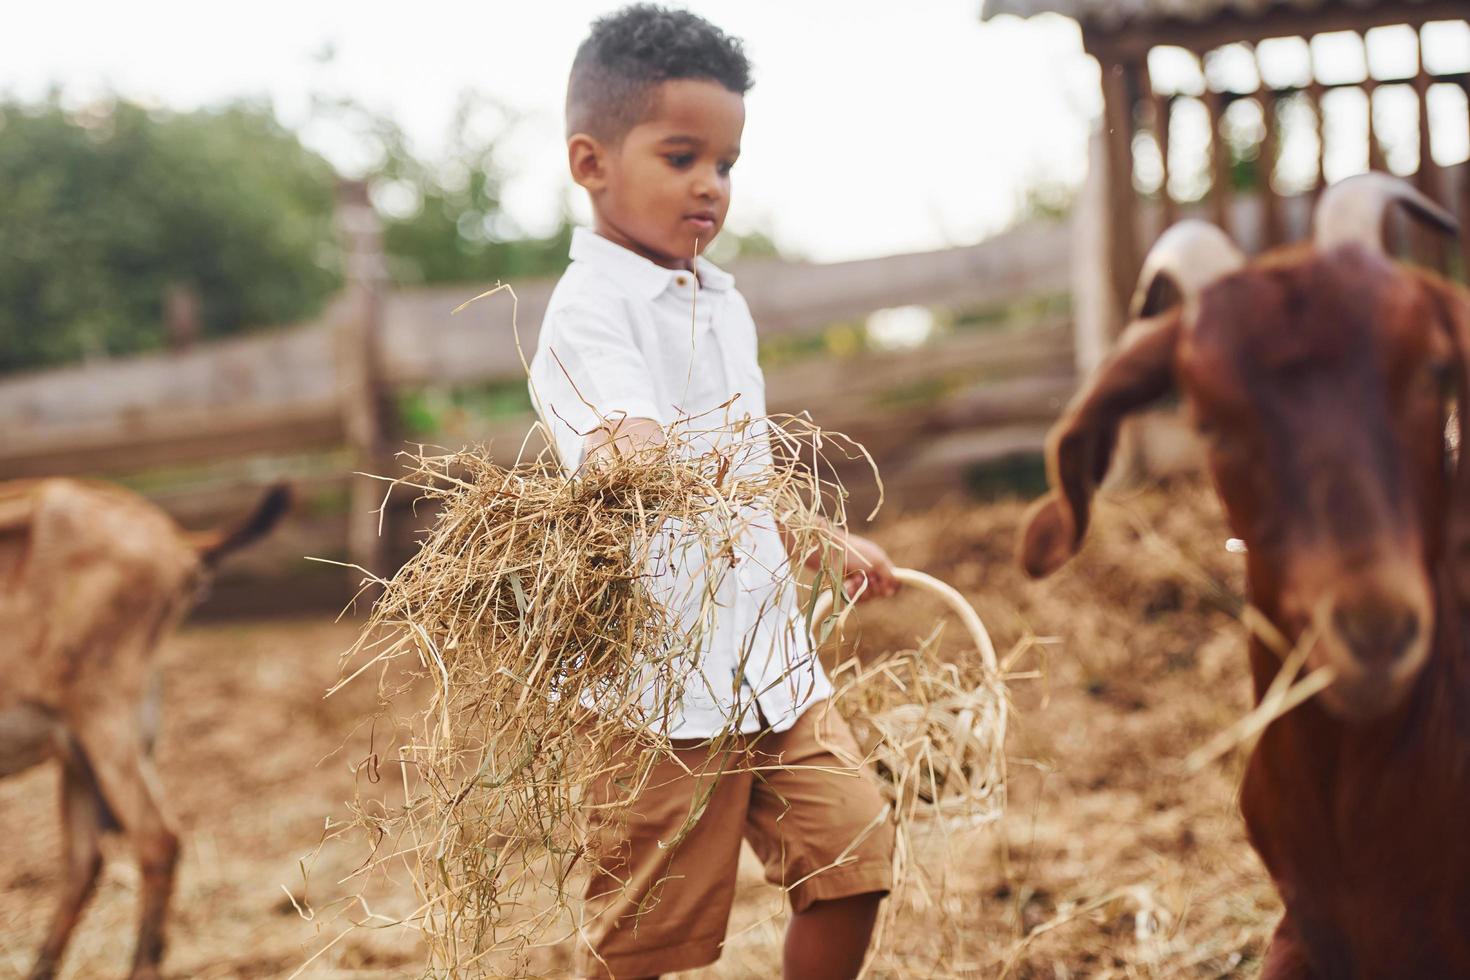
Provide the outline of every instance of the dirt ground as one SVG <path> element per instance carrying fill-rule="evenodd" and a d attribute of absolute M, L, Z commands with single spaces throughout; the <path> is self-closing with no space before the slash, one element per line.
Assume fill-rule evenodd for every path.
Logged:
<path fill-rule="evenodd" d="M 1017 709 L 1009 743 L 1011 804 L 1002 822 L 925 845 L 926 868 L 948 870 L 943 890 L 899 909 L 874 976 L 1051 977 L 1253 976 L 1280 907 L 1243 835 L 1234 797 L 1242 761 L 1239 751 L 1191 774 L 1184 757 L 1247 710 L 1243 631 L 1237 620 L 1240 560 L 1224 551 L 1226 533 L 1209 492 L 1188 482 L 1108 501 L 1083 556 L 1047 583 L 1028 583 L 1011 560 L 1021 504 L 957 505 L 886 517 L 875 534 L 900 563 L 928 570 L 954 583 L 974 601 L 1002 650 L 1027 634 L 1056 638 L 1016 664 L 1011 688 Z M 389 922 L 415 905 L 408 888 L 381 882 L 369 891 L 368 907 L 340 902 L 359 887 L 340 883 L 366 854 L 360 843 L 317 845 L 360 781 L 351 768 L 373 751 L 371 683 L 323 699 L 357 625 L 323 617 L 187 627 L 161 651 L 165 710 L 158 755 L 161 782 L 186 842 L 165 967 L 169 978 L 419 976 L 420 953 L 411 931 L 390 925 L 343 932 L 348 919 Z M 49 766 L 0 782 L 0 976 L 25 975 L 58 889 L 57 779 Z M 122 977 L 131 955 L 138 877 L 124 849 L 114 841 L 100 888 L 70 947 L 64 977 Z M 769 977 L 778 973 L 782 904 L 747 854 L 725 957 L 698 977 Z M 921 600 L 898 598 L 863 610 L 864 643 L 879 649 L 910 645 L 939 615 Z M 567 950 L 559 947 L 537 955 L 538 970 L 564 976 Z M 303 887 L 303 861 L 314 868 Z"/>

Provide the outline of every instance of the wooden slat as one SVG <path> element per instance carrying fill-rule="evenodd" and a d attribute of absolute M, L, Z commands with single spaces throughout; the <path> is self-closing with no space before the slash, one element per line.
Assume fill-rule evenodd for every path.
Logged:
<path fill-rule="evenodd" d="M 335 355 L 331 328 L 343 311 L 334 306 L 320 323 L 237 340 L 219 341 L 183 354 L 154 354 L 97 362 L 13 376 L 0 381 L 0 417 L 7 423 L 0 431 L 0 456 L 24 430 L 94 424 L 99 420 L 118 415 L 120 426 L 129 419 L 171 409 L 208 411 L 232 408 L 285 408 L 302 401 L 316 402 L 324 389 L 331 390 Z"/>
<path fill-rule="evenodd" d="M 1132 151 L 1133 119 L 1129 88 L 1138 89 L 1128 80 L 1133 64 L 1104 65 L 1103 74 L 1107 218 L 1109 276 L 1118 323 L 1123 323 L 1141 263 L 1141 254 L 1138 239 L 1138 199 L 1134 188 Z"/>
<path fill-rule="evenodd" d="M 1417 69 L 1412 82 L 1417 99 L 1418 113 L 1418 141 L 1419 163 L 1416 182 L 1422 192 L 1437 202 L 1444 203 L 1443 174 L 1433 159 L 1432 148 L 1432 131 L 1429 107 L 1429 90 L 1435 79 L 1424 68 L 1420 35 L 1415 32 Z"/>
<path fill-rule="evenodd" d="M 1326 119 L 1323 107 L 1323 100 L 1326 90 L 1321 78 L 1316 56 L 1310 42 L 1310 38 L 1306 38 L 1308 83 L 1304 90 L 1313 114 L 1313 121 L 1317 135 L 1317 151 L 1315 163 L 1315 181 L 1311 192 L 1314 199 L 1326 188 L 1327 132 Z"/>
<path fill-rule="evenodd" d="M 1380 82 L 1371 75 L 1371 65 L 1368 58 L 1368 44 L 1365 31 L 1358 31 L 1359 42 L 1364 53 L 1364 66 L 1365 80 L 1361 86 L 1366 96 L 1368 109 L 1367 130 L 1369 170 L 1386 171 L 1386 160 L 1381 142 L 1377 137 L 1374 98 Z"/>
<path fill-rule="evenodd" d="M 1374 97 L 1379 84 L 1370 78 L 1362 86 L 1367 102 L 1368 115 L 1367 122 L 1368 162 L 1370 170 L 1385 171 L 1387 168 L 1386 157 L 1382 143 L 1378 137 L 1375 116 Z"/>
<path fill-rule="evenodd" d="M 956 309 L 985 307 L 998 308 L 1032 297 L 1068 291 L 1071 242 L 1068 226 L 1060 222 L 1043 222 L 1019 227 L 974 246 L 842 263 L 822 264 L 767 261 L 734 269 L 762 336 L 805 332 L 839 320 L 863 316 L 875 309 L 906 304 L 919 304 Z"/>
<path fill-rule="evenodd" d="M 1470 279 L 1470 159 L 1458 167 L 1459 207 L 1460 231 L 1460 254 L 1466 266 L 1466 276 Z M 1470 141 L 1470 77 L 1461 83 L 1466 96 L 1466 115 L 1467 141 Z"/>
<path fill-rule="evenodd" d="M 0 459 L 0 479 L 54 475 L 111 474 L 217 459 L 225 455 L 284 454 L 340 446 L 345 438 L 335 400 L 311 404 L 300 403 L 285 411 L 253 411 L 243 407 L 221 412 L 182 412 L 169 416 L 157 412 L 132 425 L 120 428 L 111 417 L 93 424 L 68 426 L 65 430 L 21 430 L 8 439 Z"/>
<path fill-rule="evenodd" d="M 350 478 L 346 542 L 348 559 L 356 568 L 348 570 L 349 582 L 354 584 L 363 574 L 380 575 L 386 573 L 385 554 L 386 514 L 381 512 L 382 484 L 367 474 L 383 474 L 392 468 L 387 445 L 392 412 L 384 379 L 382 341 L 383 298 L 386 287 L 386 265 L 380 220 L 372 206 L 365 181 L 343 181 L 339 189 L 336 220 L 347 251 L 347 273 L 344 298 L 352 313 L 342 318 L 337 331 L 339 402 L 347 444 L 352 453 L 354 475 Z"/>
<path fill-rule="evenodd" d="M 1314 197 L 1320 194 L 1326 187 L 1327 129 L 1322 103 L 1324 92 L 1323 86 L 1315 82 L 1307 88 L 1307 96 L 1313 113 L 1314 123 L 1318 136 L 1318 144 L 1315 165 L 1316 174 L 1312 193 Z"/>
<path fill-rule="evenodd" d="M 1162 45 L 1177 46 L 1200 53 L 1234 42 L 1252 43 L 1271 38 L 1294 37 L 1341 31 L 1363 31 L 1380 26 L 1407 24 L 1417 27 L 1434 20 L 1466 20 L 1465 0 L 1418 0 L 1412 4 L 1385 3 L 1368 6 L 1354 3 L 1318 3 L 1305 10 L 1289 4 L 1255 4 L 1249 14 L 1224 11 L 1203 20 L 1170 19 L 1154 25 L 1130 22 L 1119 32 L 1103 32 L 1084 24 L 1083 39 L 1086 50 L 1106 63 L 1145 56 L 1152 48 Z"/>
<path fill-rule="evenodd" d="M 343 433 L 337 407 L 333 326 L 344 311 L 334 304 L 320 324 L 239 340 L 219 342 L 187 353 L 151 355 L 22 375 L 0 382 L 0 478 L 39 473 L 112 472 L 137 467 L 211 458 L 238 452 L 292 451 L 339 443 Z"/>
<path fill-rule="evenodd" d="M 1159 234 L 1177 221 L 1177 205 L 1170 192 L 1170 155 L 1173 101 L 1171 97 L 1155 92 L 1151 92 L 1156 137 L 1161 158 L 1162 176 L 1160 199 L 1160 220 L 1158 228 Z"/>
<path fill-rule="evenodd" d="M 1225 141 L 1223 120 L 1224 112 L 1224 99 L 1221 93 L 1207 88 L 1204 99 L 1210 118 L 1211 150 L 1211 187 L 1209 195 L 1213 221 L 1228 234 L 1232 234 L 1231 221 L 1231 200 L 1232 194 L 1229 151 Z"/>
<path fill-rule="evenodd" d="M 1279 154 L 1279 108 L 1274 93 L 1267 89 L 1261 92 L 1260 102 L 1264 126 L 1264 132 L 1256 164 L 1258 189 L 1263 205 L 1267 244 L 1271 246 L 1282 244 L 1286 239 L 1286 235 L 1280 197 L 1274 186 L 1274 176 Z"/>
<path fill-rule="evenodd" d="M 1060 321 L 1020 330 L 960 332 L 911 350 L 867 352 L 849 357 L 817 356 L 766 370 L 767 410 L 775 414 L 806 412 L 819 424 L 869 442 L 874 453 L 886 454 L 905 447 L 920 430 L 947 431 L 958 427 L 1053 419 L 1059 410 L 1058 385 L 1070 385 L 1075 377 L 1070 323 Z M 497 457 L 510 461 L 522 452 L 537 453 L 544 444 L 539 437 L 524 443 L 535 419 L 529 413 L 498 421 L 472 433 L 459 433 L 454 442 L 487 443 Z M 941 390 L 931 401 L 909 390 L 933 383 Z M 1030 385 L 1043 378 L 1044 392 Z M 942 390 L 958 384 L 958 389 L 948 395 Z"/>
<path fill-rule="evenodd" d="M 405 289 L 394 291 L 385 298 L 382 344 L 387 381 L 398 386 L 437 383 L 452 385 L 524 374 L 514 341 L 518 327 L 526 359 L 534 353 L 536 339 L 555 282 L 535 279 L 475 302 L 456 315 L 451 312 L 494 284 Z"/>
<path fill-rule="evenodd" d="M 948 398 L 931 414 L 931 428 L 937 431 L 956 431 L 1052 420 L 1058 418 L 1077 388 L 1077 377 L 1072 371 L 1039 374 L 977 386 Z"/>
<path fill-rule="evenodd" d="M 1016 456 L 1039 456 L 1044 448 L 1049 426 L 1040 422 L 975 431 L 959 431 L 926 440 L 918 450 L 885 478 L 890 499 L 906 506 L 916 506 L 957 492 L 962 486 L 965 475 L 978 465 Z"/>
<path fill-rule="evenodd" d="M 1060 223 L 1040 223 L 1011 230 L 974 246 L 830 264 L 767 260 L 737 265 L 731 268 L 763 337 L 803 332 L 886 307 L 910 304 L 955 308 L 1006 305 L 1029 297 L 1068 290 L 1071 242 L 1067 227 Z M 553 284 L 536 281 L 515 289 L 515 303 L 509 292 L 500 292 L 450 317 L 450 311 L 477 293 L 472 287 L 400 291 L 386 299 L 384 340 L 385 370 L 392 384 L 458 383 L 525 376 L 515 342 L 517 330 L 525 357 L 532 355 Z"/>
<path fill-rule="evenodd" d="M 1419 190 L 1431 199 L 1442 204 L 1447 202 L 1444 192 L 1444 175 L 1433 159 L 1431 122 L 1429 112 L 1428 97 L 1431 79 L 1422 66 L 1422 51 L 1419 51 L 1419 69 L 1415 76 L 1413 85 L 1418 111 L 1418 167 L 1415 177 L 1415 183 Z M 1442 271 L 1448 270 L 1449 250 L 1443 237 L 1416 223 L 1411 226 L 1410 238 L 1415 253 L 1432 268 Z"/>
<path fill-rule="evenodd" d="M 1236 99 L 1254 97 L 1266 90 L 1281 99 L 1316 89 L 1324 92 L 1342 89 L 1363 89 L 1365 82 L 1360 80 L 1350 81 L 1322 82 L 1316 81 L 1305 86 L 1295 85 L 1267 86 L 1260 84 L 1248 92 L 1229 92 L 1221 94 L 1227 103 Z M 1432 73 L 1427 76 L 1431 83 L 1465 84 L 1470 72 L 1454 72 L 1450 73 Z M 1376 78 L 1372 80 L 1375 85 L 1415 85 L 1415 75 L 1398 77 Z"/>
<path fill-rule="evenodd" d="M 1159 194 L 1159 222 L 1155 233 L 1160 233 L 1174 223 L 1176 212 L 1175 203 L 1169 192 L 1169 134 L 1171 119 L 1171 102 L 1169 98 L 1156 91 L 1153 85 L 1146 58 L 1137 63 L 1138 77 L 1141 90 L 1139 98 L 1145 104 L 1150 127 L 1160 159 L 1161 176 Z"/>
<path fill-rule="evenodd" d="M 767 371 L 767 403 L 772 412 L 812 411 L 818 415 L 855 408 L 868 414 L 881 407 L 875 400 L 927 381 L 963 376 L 972 384 L 982 380 L 1065 371 L 1073 358 L 1070 324 L 1052 324 L 1043 328 L 1012 332 L 959 334 L 932 345 L 907 351 L 873 352 L 846 358 L 816 357 L 786 366 L 774 367 Z"/>
<path fill-rule="evenodd" d="M 352 351 L 341 349 L 342 332 L 365 314 L 363 305 L 344 294 L 314 325 L 201 347 L 187 353 L 151 355 L 18 376 L 0 382 L 0 478 L 36 473 L 114 472 L 249 452 L 288 452 L 342 444 L 349 425 L 341 407 L 351 380 L 340 371 Z M 1071 244 L 1066 225 L 1028 225 L 971 247 L 828 265 L 767 261 L 737 267 L 740 283 L 764 335 L 810 329 L 886 306 L 919 303 L 958 308 L 1004 304 L 1067 290 Z M 495 296 L 452 318 L 449 311 L 475 293 L 468 287 L 396 292 L 384 298 L 382 378 L 385 385 L 446 384 L 517 379 L 525 377 L 510 333 L 510 295 Z M 520 289 L 523 341 L 529 356 L 552 284 L 540 280 Z"/>
<path fill-rule="evenodd" d="M 1263 135 L 1259 146 L 1255 169 L 1257 190 L 1262 202 L 1267 245 L 1274 246 L 1286 241 L 1286 232 L 1282 208 L 1282 200 L 1276 189 L 1275 176 L 1280 154 L 1280 97 L 1275 89 L 1265 83 L 1266 74 L 1260 59 L 1259 49 L 1253 45 L 1252 49 L 1257 85 L 1256 98 L 1262 115 Z"/>

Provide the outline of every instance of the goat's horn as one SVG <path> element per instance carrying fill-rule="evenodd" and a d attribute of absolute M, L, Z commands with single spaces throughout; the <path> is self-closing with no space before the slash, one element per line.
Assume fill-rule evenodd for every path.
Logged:
<path fill-rule="evenodd" d="M 1186 307 L 1192 306 L 1202 291 L 1211 284 L 1243 267 L 1246 257 L 1225 232 L 1206 221 L 1191 219 L 1177 222 L 1161 235 L 1145 258 L 1131 305 L 1131 314 L 1134 319 L 1155 314 L 1162 310 L 1162 284 L 1167 281 L 1180 295 Z"/>
<path fill-rule="evenodd" d="M 1401 204 L 1416 218 L 1450 235 L 1457 234 L 1458 224 L 1455 217 L 1403 180 L 1380 172 L 1370 172 L 1348 178 L 1333 185 L 1323 192 L 1314 212 L 1314 242 L 1318 248 L 1327 250 L 1354 242 L 1382 253 L 1386 248 L 1383 232 L 1384 217 L 1392 205 Z"/>

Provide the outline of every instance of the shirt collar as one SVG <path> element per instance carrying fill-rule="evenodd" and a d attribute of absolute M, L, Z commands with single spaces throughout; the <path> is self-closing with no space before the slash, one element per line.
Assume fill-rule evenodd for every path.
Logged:
<path fill-rule="evenodd" d="M 620 280 L 629 283 L 634 289 L 650 298 L 660 295 L 681 277 L 688 277 L 688 271 L 667 269 L 589 229 L 578 227 L 573 230 L 570 256 L 573 261 L 583 262 Z M 700 258 L 696 263 L 701 289 L 723 291 L 733 288 L 734 278 L 731 274 Z"/>

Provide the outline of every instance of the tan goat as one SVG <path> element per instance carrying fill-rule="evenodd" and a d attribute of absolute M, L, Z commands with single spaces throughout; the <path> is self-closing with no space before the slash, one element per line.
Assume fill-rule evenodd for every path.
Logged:
<path fill-rule="evenodd" d="M 180 842 L 162 808 L 150 758 L 154 719 L 147 718 L 152 660 L 161 639 L 188 611 L 219 558 L 267 533 L 287 510 L 290 495 L 284 486 L 273 487 L 246 520 L 229 531 L 187 533 L 155 505 L 118 487 L 66 479 L 0 482 L 0 760 L 0 778 L 54 757 L 60 761 L 65 875 L 62 898 L 31 976 L 35 980 L 52 977 L 101 867 L 100 834 L 120 829 L 133 845 L 142 871 L 140 928 L 131 974 L 132 980 L 151 980 L 159 975 L 166 914 Z"/>

